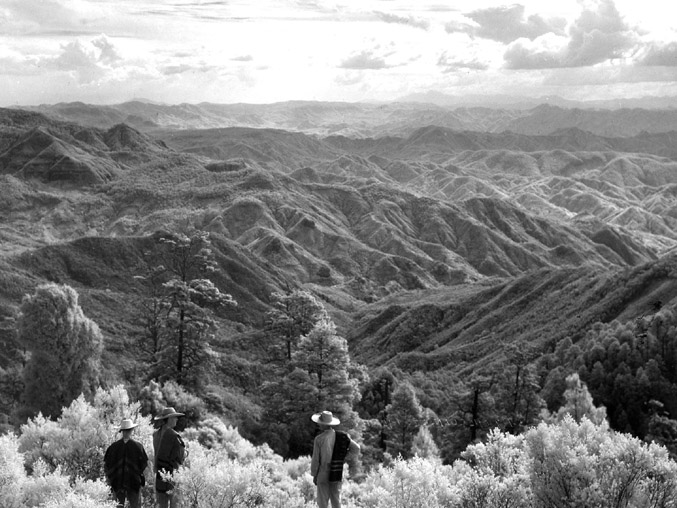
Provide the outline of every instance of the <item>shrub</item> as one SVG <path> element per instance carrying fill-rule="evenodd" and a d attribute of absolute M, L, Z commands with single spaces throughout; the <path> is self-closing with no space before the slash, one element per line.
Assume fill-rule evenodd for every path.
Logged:
<path fill-rule="evenodd" d="M 68 476 L 63 474 L 60 467 L 56 467 L 53 471 L 41 458 L 32 463 L 32 475 L 27 475 L 24 466 L 24 454 L 19 452 L 19 438 L 12 434 L 0 435 L 0 507 L 5 508 L 29 508 L 33 507 L 56 508 L 81 508 L 96 506 L 100 508 L 115 508 L 115 503 L 109 501 L 110 491 L 108 486 L 102 481 L 92 481 L 77 479 L 72 485 Z"/>
<path fill-rule="evenodd" d="M 134 432 L 134 438 L 142 443 L 148 454 L 152 459 L 152 426 L 149 418 L 139 416 L 139 403 L 130 404 L 125 389 L 120 386 L 108 390 L 98 389 L 95 395 L 93 404 L 88 403 L 82 395 L 63 410 L 61 416 L 56 420 L 47 419 L 40 414 L 21 427 L 20 449 L 25 455 L 26 464 L 31 470 L 39 460 L 46 465 L 51 472 L 58 469 L 73 480 L 79 477 L 92 480 L 103 477 L 103 456 L 108 446 L 120 437 L 118 427 L 120 420 L 125 417 L 133 418 L 139 425 Z M 152 477 L 147 469 L 147 481 Z"/>
<path fill-rule="evenodd" d="M 197 508 L 219 508 L 223 506 L 235 507 L 267 506 L 268 489 L 265 480 L 265 471 L 260 461 L 247 464 L 242 464 L 230 459 L 224 459 L 222 454 L 218 451 L 205 448 L 197 443 L 189 447 L 189 467 L 182 467 L 175 475 L 176 484 L 182 499 L 190 506 Z"/>
<path fill-rule="evenodd" d="M 452 489 L 451 478 L 451 467 L 418 457 L 408 460 L 396 459 L 391 467 L 386 468 L 381 467 L 370 473 L 364 483 L 360 485 L 359 505 L 368 508 L 385 508 L 393 506 L 411 508 L 433 508 L 451 506 L 459 501 L 458 494 Z M 357 497 L 354 489 L 347 489 L 345 494 L 351 497 Z"/>

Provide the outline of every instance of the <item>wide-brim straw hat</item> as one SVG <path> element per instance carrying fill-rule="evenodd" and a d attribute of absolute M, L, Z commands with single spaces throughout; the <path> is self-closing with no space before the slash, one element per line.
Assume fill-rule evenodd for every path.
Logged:
<path fill-rule="evenodd" d="M 174 408 L 172 407 L 167 407 L 163 409 L 159 415 L 155 416 L 154 420 L 161 420 L 166 419 L 173 416 L 182 416 L 186 415 L 184 413 L 176 412 Z"/>
<path fill-rule="evenodd" d="M 315 422 L 315 423 L 332 426 L 340 424 L 340 420 L 334 416 L 333 416 L 332 412 L 328 411 L 322 411 L 311 416 L 311 420 Z"/>
<path fill-rule="evenodd" d="M 126 418 L 126 419 L 121 420 L 119 431 L 120 432 L 127 430 L 130 430 L 136 428 L 139 424 L 135 424 L 131 419 Z"/>

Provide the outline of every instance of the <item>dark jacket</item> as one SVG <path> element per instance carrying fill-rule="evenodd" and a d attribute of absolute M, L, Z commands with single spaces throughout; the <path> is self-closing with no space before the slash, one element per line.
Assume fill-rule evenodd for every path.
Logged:
<path fill-rule="evenodd" d="M 145 484 L 143 473 L 148 463 L 148 457 L 141 443 L 131 439 L 126 443 L 122 438 L 109 446 L 104 455 L 104 467 L 107 480 L 112 489 L 115 491 L 125 488 L 125 489 L 138 490 Z"/>
<path fill-rule="evenodd" d="M 155 456 L 156 480 L 156 490 L 163 492 L 174 488 L 169 482 L 163 480 L 160 473 L 173 473 L 178 466 L 182 464 L 185 458 L 185 445 L 180 435 L 170 428 L 161 428 L 154 434 Z"/>

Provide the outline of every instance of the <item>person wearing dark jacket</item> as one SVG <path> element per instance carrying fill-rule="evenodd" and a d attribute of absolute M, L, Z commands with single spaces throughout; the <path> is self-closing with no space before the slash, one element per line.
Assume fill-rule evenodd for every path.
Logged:
<path fill-rule="evenodd" d="M 177 494 L 172 483 L 162 475 L 172 474 L 185 459 L 186 455 L 185 445 L 179 434 L 174 430 L 179 416 L 183 416 L 185 414 L 177 412 L 171 407 L 167 407 L 154 419 L 162 424 L 153 434 L 153 443 L 155 455 L 154 465 L 156 474 L 155 487 L 158 504 L 160 508 L 176 508 L 179 502 Z"/>
<path fill-rule="evenodd" d="M 332 508 L 341 508 L 340 495 L 344 462 L 352 460 L 360 451 L 359 445 L 351 439 L 348 433 L 333 430 L 341 422 L 329 411 L 323 411 L 311 416 L 312 421 L 318 424 L 322 432 L 315 437 L 311 465 L 311 474 L 314 482 L 317 487 L 317 499 L 319 508 L 327 508 L 330 501 Z"/>
<path fill-rule="evenodd" d="M 142 444 L 130 438 L 136 425 L 130 419 L 122 419 L 119 430 L 123 436 L 107 448 L 104 457 L 104 468 L 106 477 L 118 503 L 118 508 L 124 508 L 125 502 L 128 499 L 130 508 L 140 508 L 140 489 L 145 483 L 144 471 L 148 463 L 148 457 Z"/>

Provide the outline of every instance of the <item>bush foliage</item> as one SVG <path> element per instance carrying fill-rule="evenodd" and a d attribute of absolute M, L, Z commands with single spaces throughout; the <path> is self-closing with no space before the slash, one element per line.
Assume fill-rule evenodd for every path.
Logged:
<path fill-rule="evenodd" d="M 348 508 L 528 508 L 572 507 L 627 508 L 677 507 L 677 466 L 663 446 L 610 430 L 606 420 L 595 424 L 584 416 L 578 422 L 568 413 L 560 419 L 544 422 L 517 436 L 494 429 L 483 441 L 469 446 L 452 465 L 444 465 L 438 458 L 415 455 L 409 459 L 397 458 L 391 464 L 374 467 L 365 475 L 355 477 L 346 472 L 343 488 L 343 504 Z M 63 410 L 59 419 L 51 420 L 38 415 L 22 427 L 19 435 L 7 434 L 0 436 L 0 496 L 3 508 L 44 507 L 54 508 L 113 507 L 100 465 L 105 448 L 117 438 L 116 423 L 121 416 L 130 416 L 139 423 L 134 437 L 143 443 L 152 460 L 151 420 L 138 414 L 140 403 L 130 401 L 122 386 L 108 390 L 99 390 L 91 403 L 80 397 Z M 189 453 L 185 463 L 175 474 L 177 486 L 187 506 L 198 508 L 267 506 L 283 508 L 303 508 L 315 506 L 315 491 L 309 472 L 309 457 L 286 461 L 266 446 L 256 446 L 241 437 L 235 429 L 209 416 L 199 426 L 184 431 Z"/>

